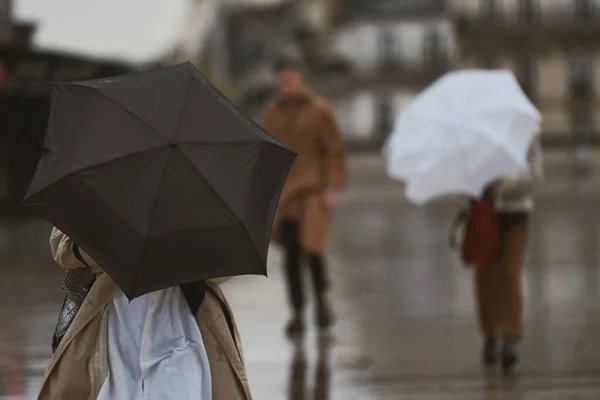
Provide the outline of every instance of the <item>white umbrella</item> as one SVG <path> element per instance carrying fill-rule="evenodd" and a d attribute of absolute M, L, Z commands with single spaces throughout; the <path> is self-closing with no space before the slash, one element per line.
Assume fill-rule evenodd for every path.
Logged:
<path fill-rule="evenodd" d="M 395 128 L 384 149 L 388 174 L 407 183 L 407 198 L 419 205 L 437 197 L 454 194 L 464 194 L 476 197 L 481 195 L 486 185 L 495 179 L 527 169 L 527 152 L 532 139 L 539 130 L 541 119 L 540 113 L 524 94 L 513 74 L 508 71 L 478 70 L 466 70 L 446 74 L 418 95 L 402 112 L 397 120 Z"/>

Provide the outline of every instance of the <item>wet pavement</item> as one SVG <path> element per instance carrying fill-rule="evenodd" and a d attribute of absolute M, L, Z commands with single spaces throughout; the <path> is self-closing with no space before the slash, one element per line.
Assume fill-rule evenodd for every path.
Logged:
<path fill-rule="evenodd" d="M 547 180 L 540 190 L 524 278 L 526 302 L 526 336 L 522 346 L 522 363 L 513 377 L 504 377 L 496 371 L 483 371 L 479 362 L 479 338 L 475 321 L 470 272 L 461 266 L 456 255 L 447 249 L 447 229 L 459 203 L 454 200 L 441 201 L 424 208 L 416 208 L 404 202 L 400 185 L 383 178 L 381 161 L 375 156 L 353 156 L 351 188 L 340 198 L 329 260 L 334 287 L 332 295 L 338 321 L 333 342 L 310 333 L 302 343 L 289 343 L 281 333 L 288 313 L 279 265 L 281 254 L 276 247 L 270 253 L 270 277 L 240 277 L 224 285 L 240 326 L 251 385 L 256 399 L 325 400 L 541 400 L 600 399 L 600 273 L 598 269 L 600 212 L 596 206 L 600 197 L 600 155 L 593 157 L 596 166 L 587 177 L 574 174 L 570 154 L 553 151 L 547 155 Z M 51 262 L 47 243 L 48 225 L 32 221 L 0 229 L 0 400 L 7 389 L 24 391 L 24 399 L 33 399 L 50 352 L 50 339 L 62 298 L 60 287 L 62 272 Z"/>

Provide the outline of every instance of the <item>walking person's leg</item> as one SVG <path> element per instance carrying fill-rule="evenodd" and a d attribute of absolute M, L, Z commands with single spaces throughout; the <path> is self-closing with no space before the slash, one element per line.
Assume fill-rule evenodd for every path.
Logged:
<path fill-rule="evenodd" d="M 323 254 L 312 253 L 308 255 L 309 259 L 309 264 L 311 272 L 313 285 L 315 291 L 316 301 L 316 322 L 319 328 L 325 329 L 333 325 L 333 313 L 330 306 L 328 296 L 329 286 L 330 288 L 325 258 Z"/>
<path fill-rule="evenodd" d="M 476 303 L 478 315 L 478 319 L 481 332 L 484 338 L 484 342 L 482 352 L 482 357 L 483 363 L 487 366 L 494 366 L 497 360 L 498 343 L 497 336 L 498 297 L 497 288 L 497 281 L 496 276 L 498 270 L 501 266 L 498 259 L 496 261 L 487 266 L 479 267 L 475 270 L 475 285 Z"/>
<path fill-rule="evenodd" d="M 327 268 L 326 259 L 324 255 L 326 247 L 332 215 L 332 209 L 324 203 L 323 195 L 319 193 L 307 199 L 305 210 L 303 217 L 301 229 L 301 241 L 303 249 L 308 256 L 309 265 L 315 294 L 316 306 L 316 320 L 317 326 L 321 329 L 328 329 L 333 323 L 333 315 L 328 298 L 329 280 Z"/>
<path fill-rule="evenodd" d="M 527 222 L 523 222 L 507 231 L 505 235 L 505 249 L 502 254 L 503 260 L 502 259 L 503 266 L 499 280 L 502 284 L 502 300 L 500 306 L 498 318 L 498 330 L 503 339 L 502 357 L 503 367 L 506 371 L 512 370 L 518 361 L 518 357 L 516 345 L 522 338 L 523 322 L 522 268 L 526 251 L 528 235 L 528 226 Z"/>
<path fill-rule="evenodd" d="M 285 277 L 289 301 L 292 309 L 292 317 L 286 328 L 286 334 L 290 337 L 300 335 L 304 332 L 304 326 L 303 313 L 305 306 L 305 299 L 303 290 L 302 273 L 302 252 L 300 247 L 299 236 L 298 222 L 291 220 L 284 220 L 281 226 L 283 243 L 286 251 L 285 258 Z"/>

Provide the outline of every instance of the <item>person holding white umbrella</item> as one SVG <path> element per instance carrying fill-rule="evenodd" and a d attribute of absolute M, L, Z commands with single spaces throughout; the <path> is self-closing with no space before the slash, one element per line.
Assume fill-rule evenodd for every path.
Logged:
<path fill-rule="evenodd" d="M 475 271 L 476 293 L 481 330 L 484 336 L 484 361 L 486 365 L 496 364 L 500 342 L 497 337 L 502 337 L 502 364 L 505 370 L 510 371 L 517 363 L 516 343 L 522 336 L 521 312 L 522 304 L 520 274 L 526 244 L 528 215 L 533 208 L 532 185 L 541 175 L 541 153 L 538 134 L 541 121 L 540 113 L 524 94 L 513 74 L 508 71 L 480 70 L 466 70 L 448 73 L 418 95 L 400 114 L 395 128 L 384 149 L 388 173 L 392 177 L 406 182 L 406 197 L 415 204 L 421 205 L 443 196 L 462 195 L 477 201 L 489 201 L 491 218 L 498 237 L 497 248 L 492 248 L 485 262 L 479 262 Z M 487 238 L 476 237 L 476 247 L 485 247 Z"/>
<path fill-rule="evenodd" d="M 518 362 L 517 343 L 521 340 L 523 332 L 523 315 L 522 270 L 528 240 L 530 216 L 534 208 L 533 188 L 543 177 L 543 154 L 539 135 L 534 138 L 528 153 L 529 170 L 505 177 L 490 185 L 489 190 L 495 208 L 500 237 L 499 250 L 493 260 L 489 264 L 475 268 L 475 289 L 479 323 L 482 332 L 485 337 L 482 354 L 484 365 L 493 366 L 497 364 L 499 351 L 503 370 L 509 373 Z"/>

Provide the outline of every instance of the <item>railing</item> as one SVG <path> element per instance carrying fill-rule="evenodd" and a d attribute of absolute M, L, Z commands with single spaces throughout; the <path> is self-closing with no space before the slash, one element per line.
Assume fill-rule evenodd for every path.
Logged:
<path fill-rule="evenodd" d="M 474 19 L 518 24 L 531 22 L 540 23 L 555 23 L 563 21 L 600 21 L 600 3 L 595 0 L 545 0 L 541 1 L 529 0 L 520 0 L 516 2 L 505 2 L 501 0 L 481 0 L 477 3 L 470 0 L 454 0 L 452 4 L 451 13 L 455 15 L 461 15 L 469 19 Z"/>
<path fill-rule="evenodd" d="M 571 49 L 578 48 L 584 49 L 593 48 L 598 48 L 600 41 L 600 14 L 592 19 L 583 20 L 574 16 L 553 14 L 527 21 L 515 18 L 500 18 L 491 20 L 482 15 L 470 16 L 463 14 L 454 16 L 458 42 L 463 52 L 474 54 L 491 52 L 532 52 L 543 53 L 555 48 Z M 495 43 L 491 48 L 490 43 Z"/>
<path fill-rule="evenodd" d="M 441 56 L 435 59 L 423 58 L 421 62 L 410 63 L 397 60 L 392 60 L 367 71 L 345 70 L 313 74 L 308 76 L 306 80 L 308 85 L 322 95 L 330 100 L 351 97 L 360 92 L 367 92 L 383 96 L 396 93 L 401 89 L 407 89 L 416 91 L 420 90 L 451 69 L 450 58 Z M 240 104 L 242 108 L 251 113 L 264 106 L 265 102 L 272 96 L 274 88 L 274 80 L 259 80 L 252 82 L 245 82 L 241 95 Z"/>
<path fill-rule="evenodd" d="M 329 97 L 347 96 L 360 91 L 372 92 L 384 94 L 391 92 L 397 92 L 399 88 L 419 90 L 426 86 L 441 75 L 450 69 L 451 63 L 447 60 L 436 62 L 409 63 L 396 61 L 390 61 L 368 71 L 350 71 L 346 73 L 329 76 L 323 76 L 312 78 L 309 82 L 314 88 Z"/>
<path fill-rule="evenodd" d="M 42 89 L 52 82 L 58 81 L 81 80 L 121 74 L 132 71 L 132 67 L 121 63 L 100 61 L 52 51 L 42 51 L 4 46 L 0 46 L 0 56 L 6 76 L 7 87 L 25 91 Z"/>
<path fill-rule="evenodd" d="M 446 0 L 405 0 L 401 1 L 387 0 L 336 0 L 336 4 L 334 14 L 334 24 L 344 24 L 355 20 L 374 19 L 391 19 L 418 17 L 425 17 L 443 14 L 446 9 Z"/>

